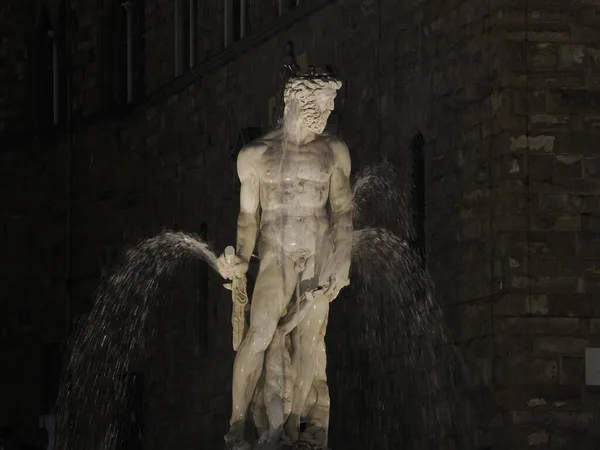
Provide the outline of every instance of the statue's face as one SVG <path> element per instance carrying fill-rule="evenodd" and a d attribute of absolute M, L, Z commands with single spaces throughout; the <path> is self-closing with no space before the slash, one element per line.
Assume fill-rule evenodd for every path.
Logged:
<path fill-rule="evenodd" d="M 336 89 L 324 88 L 314 92 L 307 101 L 302 103 L 301 112 L 302 121 L 304 126 L 314 133 L 319 134 L 323 133 L 327 124 L 327 121 L 334 108 L 334 101 L 336 94 Z"/>

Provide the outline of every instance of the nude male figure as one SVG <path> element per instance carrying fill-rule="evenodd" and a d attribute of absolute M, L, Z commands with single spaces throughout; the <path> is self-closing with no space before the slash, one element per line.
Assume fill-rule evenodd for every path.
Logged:
<path fill-rule="evenodd" d="M 270 133 L 241 150 L 236 164 L 241 184 L 236 256 L 233 262 L 222 255 L 219 260 L 220 273 L 227 278 L 244 275 L 258 240 L 260 266 L 251 303 L 249 329 L 237 353 L 234 365 L 232 392 L 233 407 L 229 431 L 224 439 L 230 444 L 244 444 L 243 430 L 247 411 L 263 367 L 264 355 L 271 342 L 278 324 L 300 281 L 302 292 L 323 287 L 326 295 L 318 297 L 326 300 L 314 301 L 294 332 L 299 340 L 299 365 L 294 387 L 292 411 L 286 429 L 291 439 L 298 439 L 297 430 L 304 405 L 313 385 L 323 392 L 321 398 L 328 413 L 320 422 L 328 422 L 329 397 L 326 384 L 324 331 L 330 302 L 347 283 L 350 264 L 349 246 L 352 238 L 350 174 L 350 158 L 346 145 L 337 138 L 323 133 L 329 115 L 333 109 L 336 92 L 341 86 L 341 82 L 328 78 L 308 78 L 298 77 L 289 79 L 284 92 L 285 111 L 283 127 Z M 344 253 L 325 281 L 319 276 L 324 258 L 339 251 Z M 326 440 L 327 423 L 312 424 L 325 429 L 322 439 Z"/>

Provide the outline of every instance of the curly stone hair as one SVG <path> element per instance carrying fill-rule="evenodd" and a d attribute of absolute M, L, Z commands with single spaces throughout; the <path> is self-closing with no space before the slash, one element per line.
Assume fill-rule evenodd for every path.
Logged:
<path fill-rule="evenodd" d="M 301 122 L 295 122 L 298 124 L 302 123 L 310 130 L 320 135 L 325 128 L 329 112 L 321 109 L 318 100 L 326 91 L 330 91 L 335 97 L 335 91 L 339 89 L 343 84 L 339 81 L 330 77 L 292 77 L 287 81 L 284 91 L 284 116 L 289 118 L 292 117 L 301 117 Z M 293 118 L 291 123 L 294 123 Z"/>
<path fill-rule="evenodd" d="M 315 97 L 318 91 L 325 89 L 339 90 L 342 86 L 342 82 L 331 77 L 314 78 L 300 77 L 291 77 L 286 83 L 284 90 L 284 101 L 287 105 L 288 101 L 296 100 L 302 103 L 308 103 Z"/>

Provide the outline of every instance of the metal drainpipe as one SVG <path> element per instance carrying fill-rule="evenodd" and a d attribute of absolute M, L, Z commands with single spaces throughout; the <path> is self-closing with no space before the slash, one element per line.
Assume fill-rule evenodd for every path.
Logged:
<path fill-rule="evenodd" d="M 73 160 L 72 111 L 72 70 L 70 58 L 71 43 L 70 36 L 69 5 L 66 5 L 65 18 L 65 74 L 66 78 L 65 103 L 66 160 L 66 261 L 65 265 L 66 287 L 66 325 L 67 337 L 71 334 L 73 323 L 72 284 L 72 190 L 73 178 L 72 174 Z"/>

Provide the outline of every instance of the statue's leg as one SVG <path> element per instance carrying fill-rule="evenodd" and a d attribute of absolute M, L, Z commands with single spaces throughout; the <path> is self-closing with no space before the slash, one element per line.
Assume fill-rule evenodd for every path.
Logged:
<path fill-rule="evenodd" d="M 312 306 L 294 332 L 299 334 L 299 349 L 294 348 L 294 354 L 291 361 L 295 365 L 296 379 L 294 384 L 292 410 L 286 426 L 286 433 L 291 440 L 298 440 L 299 434 L 300 416 L 310 392 L 317 369 L 317 353 L 320 333 L 329 308 L 329 302 L 326 297 L 319 295 L 314 297 Z M 315 289 L 314 278 L 303 280 L 304 289 Z"/>
<path fill-rule="evenodd" d="M 238 350 L 233 367 L 232 398 L 232 415 L 230 421 L 230 428 L 225 438 L 228 443 L 241 442 L 243 438 L 247 410 L 263 367 L 264 353 L 271 341 L 279 320 L 285 307 L 293 294 L 296 281 L 296 276 L 292 262 L 285 258 L 281 258 L 273 251 L 267 250 L 262 252 L 261 264 L 254 289 L 251 305 L 249 330 Z"/>
<path fill-rule="evenodd" d="M 265 376 L 264 369 L 259 379 L 253 395 L 250 408 L 252 413 L 252 419 L 259 436 L 269 429 L 269 425 L 265 402 L 264 400 Z"/>
<path fill-rule="evenodd" d="M 309 420 L 306 427 L 305 432 L 302 437 L 307 440 L 319 443 L 322 447 L 326 448 L 328 440 L 329 414 L 330 410 L 330 399 L 327 381 L 326 368 L 327 360 L 325 342 L 325 335 L 328 313 L 320 333 L 316 351 L 316 358 L 317 364 L 315 377 L 313 383 L 313 389 L 317 391 L 316 402 L 310 412 Z"/>
<path fill-rule="evenodd" d="M 289 413 L 289 407 L 285 397 L 285 390 L 289 377 L 294 376 L 291 372 L 291 366 L 285 345 L 285 336 L 280 327 L 276 330 L 272 341 L 265 354 L 265 367 L 266 375 L 265 379 L 264 396 L 269 426 L 269 440 L 277 442 L 283 433 L 283 425 Z"/>

